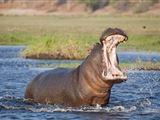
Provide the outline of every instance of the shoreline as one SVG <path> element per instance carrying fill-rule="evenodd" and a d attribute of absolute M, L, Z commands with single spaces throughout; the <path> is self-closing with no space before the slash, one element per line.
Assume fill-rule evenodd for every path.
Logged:
<path fill-rule="evenodd" d="M 125 71 L 128 70 L 156 70 L 160 71 L 160 64 L 159 57 L 156 57 L 157 55 L 160 56 L 160 53 L 155 52 L 151 53 L 145 52 L 118 52 L 118 54 L 120 61 L 120 65 L 119 63 L 120 68 L 123 68 L 121 69 Z M 50 68 L 61 67 L 70 68 L 74 68 L 81 64 L 81 63 L 84 59 L 73 59 L 71 60 L 62 58 L 60 59 L 31 59 L 34 60 L 58 60 L 62 61 L 66 60 L 71 61 L 75 61 L 77 60 L 77 62 L 63 63 L 63 62 L 59 64 L 49 64 L 51 65 L 47 64 L 43 64 L 36 67 L 43 68 Z M 26 46 L 1 46 L 0 44 L 0 49 L 6 49 L 11 48 L 11 50 L 15 49 L 21 52 L 25 47 Z M 126 58 L 124 59 L 125 56 L 129 56 L 132 58 Z M 19 53 L 20 54 L 16 57 L 20 57 L 22 58 L 21 54 Z M 147 55 L 149 58 L 145 58 L 145 60 L 143 60 L 144 58 L 142 57 L 146 57 Z M 154 60 L 152 59 L 155 58 L 154 59 L 156 60 Z M 134 60 L 133 58 L 134 55 Z M 31 58 L 26 58 L 29 59 Z M 131 59 L 132 61 L 129 60 Z M 149 59 L 150 59 L 152 60 L 150 60 Z"/>
<path fill-rule="evenodd" d="M 54 59 L 57 60 L 84 60 L 87 56 L 89 54 L 85 54 L 87 55 L 81 58 L 77 58 L 73 56 L 72 58 L 72 56 L 70 57 L 65 56 L 57 54 L 43 53 L 36 54 L 26 55 L 27 56 L 23 55 L 23 51 L 22 50 L 21 55 L 22 57 L 26 59 L 45 60 L 43 59 L 50 60 Z M 126 53 L 130 54 L 134 54 L 149 55 L 160 55 L 160 52 L 150 51 L 135 51 L 137 50 L 133 51 L 129 50 L 125 51 L 121 50 L 123 51 L 119 51 L 116 53 L 120 54 L 118 53 L 122 54 L 126 54 Z M 23 48 L 24 50 L 26 49 L 24 48 Z"/>

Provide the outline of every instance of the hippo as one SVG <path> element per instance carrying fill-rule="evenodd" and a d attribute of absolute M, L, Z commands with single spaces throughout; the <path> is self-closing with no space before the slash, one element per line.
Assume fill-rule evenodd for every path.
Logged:
<path fill-rule="evenodd" d="M 117 83 L 120 83 L 127 80 L 127 77 L 125 73 L 123 73 L 119 66 L 119 62 L 118 57 L 116 53 L 116 47 L 121 43 L 128 40 L 128 36 L 122 29 L 118 28 L 109 28 L 103 31 L 101 37 L 100 35 L 99 43 L 96 43 L 90 53 L 85 59 L 78 67 L 74 69 L 66 68 L 59 68 L 51 70 L 46 71 L 41 73 L 32 80 L 28 85 L 25 92 L 25 99 L 30 100 L 37 103 L 48 104 L 55 104 L 73 107 L 86 106 L 90 106 L 99 105 L 103 106 L 109 103 L 111 91 L 112 86 Z"/>

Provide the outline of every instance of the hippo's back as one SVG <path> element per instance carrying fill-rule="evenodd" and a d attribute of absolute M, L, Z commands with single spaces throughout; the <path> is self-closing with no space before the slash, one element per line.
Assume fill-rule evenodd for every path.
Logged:
<path fill-rule="evenodd" d="M 41 73 L 32 80 L 29 84 L 26 89 L 25 96 L 25 98 L 29 99 L 33 99 L 36 102 L 46 103 L 46 98 L 50 100 L 48 101 L 56 101 L 52 99 L 55 99 L 61 92 L 62 94 L 65 90 L 65 87 L 68 83 L 69 85 L 72 78 L 72 73 L 71 73 L 73 69 L 61 68 L 56 68 L 58 69 L 49 70 L 42 73 Z"/>

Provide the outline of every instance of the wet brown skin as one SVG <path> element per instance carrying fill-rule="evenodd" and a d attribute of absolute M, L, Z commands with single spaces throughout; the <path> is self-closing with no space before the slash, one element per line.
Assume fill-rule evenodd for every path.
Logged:
<path fill-rule="evenodd" d="M 25 98 L 31 100 L 35 102 L 47 104 L 58 104 L 66 106 L 71 106 L 75 107 L 87 105 L 106 105 L 109 101 L 112 86 L 116 83 L 120 83 L 126 80 L 126 78 L 119 68 L 118 65 L 118 57 L 116 56 L 114 51 L 108 47 L 105 48 L 105 46 L 111 46 L 115 45 L 114 49 L 120 42 L 124 41 L 126 37 L 121 35 L 120 34 L 120 39 L 115 36 L 117 33 L 116 34 L 108 36 L 100 45 L 100 43 L 96 44 L 91 52 L 81 65 L 74 69 L 59 68 L 57 69 L 47 71 L 40 74 L 32 80 L 29 84 L 26 89 L 25 96 Z M 109 42 L 111 38 L 113 38 L 114 44 Z M 104 56 L 104 55 L 107 55 L 106 60 Z M 108 61 L 112 60 L 112 62 Z M 101 74 L 104 73 L 104 75 Z"/>

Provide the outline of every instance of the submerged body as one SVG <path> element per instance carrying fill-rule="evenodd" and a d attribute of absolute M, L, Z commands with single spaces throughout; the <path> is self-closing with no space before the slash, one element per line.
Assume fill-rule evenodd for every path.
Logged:
<path fill-rule="evenodd" d="M 126 77 L 121 71 L 118 65 L 118 58 L 116 54 L 116 46 L 121 42 L 125 40 L 125 37 L 122 35 L 112 35 L 107 37 L 104 41 L 100 41 L 103 43 L 101 44 L 96 44 L 90 54 L 84 61 L 82 64 L 75 69 L 70 69 L 60 68 L 44 72 L 39 75 L 32 81 L 30 83 L 27 87 L 25 94 L 25 98 L 33 100 L 35 102 L 43 103 L 48 104 L 59 104 L 67 106 L 73 106 L 94 105 L 98 104 L 100 105 L 104 105 L 108 103 L 109 101 L 110 94 L 111 88 L 112 87 L 114 83 L 119 83 L 124 81 L 127 79 Z"/>
<path fill-rule="evenodd" d="M 97 87 L 97 90 L 94 90 L 96 89 L 91 87 L 93 86 L 88 85 L 81 80 L 80 82 L 78 79 L 78 75 L 77 77 L 78 72 L 78 68 L 77 70 L 66 69 L 61 68 L 59 69 L 58 69 L 47 71 L 37 76 L 30 84 L 27 89 L 26 94 L 25 93 L 26 98 L 32 99 L 35 102 L 49 104 L 58 104 L 66 106 L 75 106 L 90 105 L 94 105 L 99 104 L 104 105 L 108 103 L 110 93 L 110 89 L 112 85 L 112 84 L 104 86 L 105 89 L 104 92 L 101 92 Z M 107 91 L 106 92 L 106 87 L 109 90 Z"/>
<path fill-rule="evenodd" d="M 27 89 L 28 93 L 27 91 L 25 95 L 27 99 L 28 98 L 32 99 L 36 102 L 42 103 L 53 104 L 57 104 L 72 105 L 69 103 L 75 103 L 73 102 L 79 100 L 79 98 L 76 98 L 77 92 L 75 88 L 77 88 L 77 82 L 78 82 L 75 74 L 77 72 L 71 69 L 59 68 L 58 69 L 50 70 L 40 74 L 31 82 Z"/>

